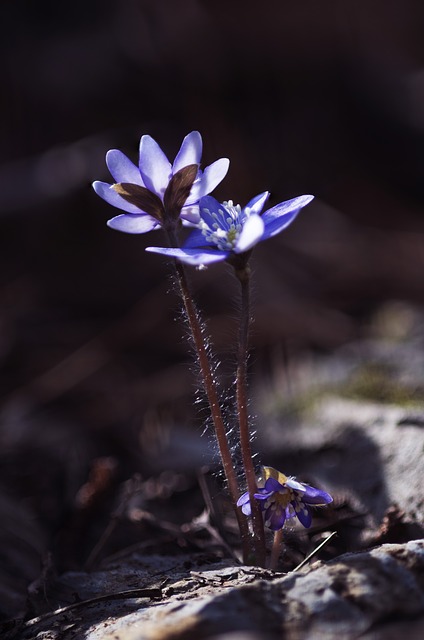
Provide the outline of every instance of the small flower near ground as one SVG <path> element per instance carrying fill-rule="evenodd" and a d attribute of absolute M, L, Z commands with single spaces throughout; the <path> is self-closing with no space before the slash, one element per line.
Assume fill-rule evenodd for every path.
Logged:
<path fill-rule="evenodd" d="M 226 260 L 249 251 L 259 242 L 275 236 L 288 226 L 295 218 L 301 209 L 311 202 L 313 195 L 303 195 L 281 203 L 261 213 L 269 197 L 269 192 L 265 192 L 256 196 L 244 207 L 235 204 L 231 200 L 221 203 L 211 196 L 202 197 L 199 204 L 200 214 L 200 221 L 196 224 L 197 228 L 189 237 L 182 248 L 147 247 L 147 251 L 158 253 L 173 257 L 185 263 L 196 266 L 206 265 Z"/>
<path fill-rule="evenodd" d="M 219 159 L 202 171 L 199 168 L 202 152 L 202 139 L 199 132 L 193 131 L 185 137 L 172 165 L 156 141 L 148 135 L 143 135 L 140 142 L 138 167 L 118 149 L 109 150 L 106 156 L 106 163 L 115 183 L 111 184 L 99 181 L 93 183 L 94 191 L 108 203 L 126 212 L 107 221 L 108 226 L 117 230 L 133 234 L 140 234 L 156 229 L 170 221 L 174 221 L 180 217 L 192 224 L 198 223 L 200 219 L 198 205 L 200 198 L 210 193 L 223 179 L 228 171 L 229 160 L 225 158 Z"/>
<path fill-rule="evenodd" d="M 292 477 L 288 477 L 271 467 L 262 467 L 263 479 L 266 483 L 253 495 L 259 502 L 261 509 L 264 513 L 265 526 L 274 531 L 282 529 L 286 521 L 296 516 L 303 526 L 307 528 L 311 526 L 312 518 L 311 507 L 324 506 L 332 502 L 332 497 L 326 492 L 297 481 Z M 247 517 L 251 515 L 251 509 L 249 493 L 245 492 L 239 499 L 237 505 Z"/>

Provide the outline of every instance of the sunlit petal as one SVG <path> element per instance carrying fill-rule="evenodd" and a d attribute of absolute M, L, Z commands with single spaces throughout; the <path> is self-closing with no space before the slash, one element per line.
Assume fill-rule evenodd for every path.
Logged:
<path fill-rule="evenodd" d="M 156 219 L 146 214 L 142 215 L 129 215 L 123 214 L 110 219 L 106 224 L 111 228 L 129 234 L 141 234 L 146 233 L 155 229 L 159 229 L 160 225 Z"/>
<path fill-rule="evenodd" d="M 140 142 L 140 147 L 139 164 L 140 172 L 146 187 L 158 196 L 162 198 L 172 176 L 172 167 L 167 157 L 158 144 L 150 135 L 143 135 Z"/>
<path fill-rule="evenodd" d="M 140 209 L 123 198 L 116 192 L 112 185 L 99 181 L 95 181 L 92 186 L 97 195 L 98 195 L 107 202 L 111 205 L 126 212 L 136 214 L 140 214 L 141 210 Z"/>

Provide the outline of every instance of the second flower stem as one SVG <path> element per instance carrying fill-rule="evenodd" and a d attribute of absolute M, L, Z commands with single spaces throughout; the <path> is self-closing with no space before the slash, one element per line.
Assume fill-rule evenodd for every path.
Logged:
<path fill-rule="evenodd" d="M 198 312 L 194 303 L 188 283 L 184 267 L 180 262 L 175 261 L 174 266 L 181 295 L 199 363 L 204 388 L 210 409 L 221 458 L 232 504 L 234 508 L 240 532 L 243 549 L 243 558 L 244 562 L 248 561 L 250 547 L 249 542 L 249 533 L 246 519 L 236 505 L 240 492 L 239 487 L 227 438 L 216 385 L 214 378 Z M 172 232 L 168 232 L 170 243 L 175 242 Z"/>
<path fill-rule="evenodd" d="M 237 400 L 237 410 L 239 423 L 240 445 L 252 515 L 253 541 L 256 564 L 265 567 L 266 556 L 265 537 L 263 519 L 259 504 L 254 495 L 257 491 L 257 485 L 251 450 L 248 408 L 247 358 L 248 354 L 248 339 L 250 324 L 250 268 L 247 264 L 241 269 L 235 269 L 235 273 L 240 283 L 241 291 L 241 307 L 237 364 L 236 394 Z"/>
<path fill-rule="evenodd" d="M 270 562 L 269 568 L 273 571 L 277 571 L 278 561 L 281 553 L 281 549 L 283 540 L 283 530 L 281 529 L 274 532 L 274 537 L 272 549 L 271 553 Z"/>

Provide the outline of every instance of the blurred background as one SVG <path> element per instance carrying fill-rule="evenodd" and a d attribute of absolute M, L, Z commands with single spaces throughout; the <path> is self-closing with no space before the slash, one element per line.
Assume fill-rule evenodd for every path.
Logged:
<path fill-rule="evenodd" d="M 286 232 L 257 248 L 253 256 L 255 318 L 252 366 L 253 387 L 277 367 L 302 353 L 327 353 L 365 335 L 376 312 L 392 301 L 415 309 L 424 303 L 424 5 L 422 1 L 286 0 L 75 0 L 70 4 L 45 0 L 6 0 L 2 5 L 0 49 L 2 63 L 0 164 L 0 372 L 1 510 L 8 521 L 1 546 L 25 555 L 10 572 L 19 588 L 38 575 L 41 555 L 54 548 L 59 570 L 85 561 L 107 523 L 118 488 L 137 472 L 140 483 L 168 474 L 162 484 L 150 485 L 151 492 L 195 491 L 181 473 L 212 461 L 210 441 L 201 438 L 203 414 L 193 407 L 195 382 L 183 330 L 174 319 L 179 307 L 171 287 L 165 260 L 143 252 L 146 246 L 163 242 L 159 231 L 145 236 L 129 236 L 108 230 L 104 222 L 116 213 L 90 189 L 93 179 L 110 180 L 104 159 L 107 149 L 119 148 L 135 161 L 141 134 L 153 135 L 172 160 L 187 132 L 198 129 L 204 140 L 203 167 L 222 156 L 232 159 L 229 174 L 213 195 L 244 204 L 260 191 L 271 190 L 270 205 L 307 192 L 317 197 Z M 220 358 L 231 362 L 235 341 L 237 296 L 223 265 L 191 276 Z M 75 545 L 84 533 L 85 545 Z"/>

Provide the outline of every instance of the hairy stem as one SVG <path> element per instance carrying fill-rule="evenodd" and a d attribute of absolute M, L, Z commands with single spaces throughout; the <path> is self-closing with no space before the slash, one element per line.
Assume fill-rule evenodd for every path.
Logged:
<path fill-rule="evenodd" d="M 257 487 L 256 476 L 251 453 L 248 406 L 247 362 L 248 350 L 248 339 L 250 323 L 250 267 L 246 264 L 242 270 L 235 269 L 235 273 L 240 283 L 241 291 L 241 308 L 237 362 L 236 392 L 241 452 L 251 507 L 255 555 L 256 564 L 265 567 L 266 553 L 264 527 L 262 514 L 258 502 L 254 497 Z"/>
<path fill-rule="evenodd" d="M 283 540 L 283 530 L 281 529 L 274 532 L 274 537 L 270 560 L 270 564 L 269 568 L 274 571 L 275 571 L 278 565 L 278 561 L 281 553 L 281 549 Z"/>
<path fill-rule="evenodd" d="M 206 345 L 204 339 L 198 312 L 194 303 L 188 283 L 184 266 L 175 259 L 174 265 L 181 296 L 192 336 L 201 372 L 203 385 L 207 398 L 218 444 L 220 454 L 231 500 L 236 515 L 241 537 L 243 549 L 243 559 L 246 563 L 249 556 L 249 532 L 246 519 L 236 505 L 240 491 L 227 438 L 216 386 Z M 179 246 L 174 233 L 168 230 L 170 246 Z"/>

